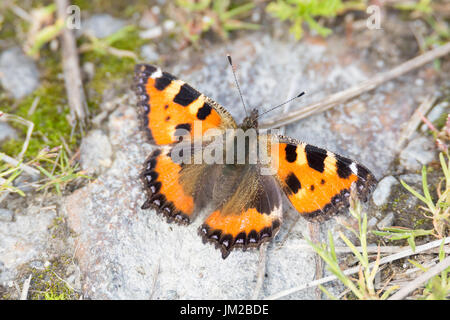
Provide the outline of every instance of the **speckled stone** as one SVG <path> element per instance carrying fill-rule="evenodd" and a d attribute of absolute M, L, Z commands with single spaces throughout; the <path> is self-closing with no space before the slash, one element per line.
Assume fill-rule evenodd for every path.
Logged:
<path fill-rule="evenodd" d="M 79 34 L 88 32 L 100 39 L 108 36 L 118 31 L 126 25 L 126 21 L 114 17 L 108 14 L 94 14 L 87 19 L 81 22 L 81 29 Z"/>
<path fill-rule="evenodd" d="M 388 200 L 391 193 L 392 187 L 398 184 L 399 183 L 397 179 L 392 176 L 387 176 L 382 179 L 378 184 L 372 196 L 373 201 L 377 206 L 381 206 L 387 203 Z"/>
<path fill-rule="evenodd" d="M 95 173 L 99 173 L 110 167 L 112 162 L 112 148 L 108 136 L 104 134 L 101 130 L 96 129 L 88 133 L 83 139 L 80 146 L 80 160 L 81 168 L 86 171 L 90 174 Z"/>
<path fill-rule="evenodd" d="M 433 141 L 431 139 L 424 137 L 419 137 L 410 141 L 407 146 L 400 154 L 400 163 L 406 170 L 416 171 L 421 169 L 423 165 L 425 165 L 429 163 L 435 159 L 435 150 Z"/>
<path fill-rule="evenodd" d="M 39 72 L 33 60 L 24 54 L 22 50 L 18 47 L 14 47 L 2 52 L 0 56 L 0 81 L 3 88 L 9 92 L 14 98 L 19 99 L 24 97 L 34 91 L 39 84 Z"/>

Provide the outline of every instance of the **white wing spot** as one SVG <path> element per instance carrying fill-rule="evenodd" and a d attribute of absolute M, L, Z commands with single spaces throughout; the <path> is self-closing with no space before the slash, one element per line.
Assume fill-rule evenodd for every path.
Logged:
<path fill-rule="evenodd" d="M 358 175 L 358 171 L 356 163 L 353 162 L 350 166 L 351 171 L 356 175 Z"/>
<path fill-rule="evenodd" d="M 151 74 L 151 78 L 156 79 L 161 77 L 162 76 L 162 72 L 160 68 L 159 68 Z"/>

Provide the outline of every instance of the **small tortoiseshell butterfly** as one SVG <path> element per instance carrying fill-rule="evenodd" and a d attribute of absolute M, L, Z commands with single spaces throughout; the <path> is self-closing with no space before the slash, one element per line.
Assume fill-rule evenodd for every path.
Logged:
<path fill-rule="evenodd" d="M 196 213 L 204 209 L 209 209 L 210 213 L 198 230 L 204 242 L 212 242 L 221 250 L 224 260 L 234 247 L 256 247 L 272 238 L 278 232 L 282 219 L 282 193 L 284 193 L 301 216 L 316 221 L 323 221 L 349 205 L 350 189 L 353 183 L 359 197 L 365 200 L 377 181 L 368 169 L 354 161 L 331 152 L 284 136 L 273 137 L 258 130 L 258 112 L 254 109 L 239 127 L 225 108 L 196 90 L 186 83 L 154 66 L 141 64 L 135 67 L 135 89 L 138 99 L 141 122 L 149 142 L 159 147 L 146 159 L 141 176 L 148 196 L 141 208 L 146 209 L 151 207 L 164 214 L 169 220 L 184 224 L 190 223 Z M 269 142 L 268 153 L 274 161 L 264 164 L 260 161 L 250 164 L 247 157 L 243 163 L 178 163 L 172 152 L 176 146 L 182 143 L 192 146 L 191 159 L 200 151 L 194 145 L 196 140 L 201 139 L 200 150 L 205 150 L 212 141 L 205 135 L 208 130 L 215 129 L 225 135 L 226 130 L 239 128 L 244 131 L 256 130 L 258 143 L 263 137 Z M 263 165 L 271 167 L 275 174 L 265 176 L 259 171 Z M 201 121 L 201 130 L 193 128 L 197 121 Z M 244 150 L 252 149 L 251 143 L 246 142 Z M 230 149 L 230 145 L 225 143 L 224 152 Z M 178 133 L 182 129 L 184 136 Z"/>

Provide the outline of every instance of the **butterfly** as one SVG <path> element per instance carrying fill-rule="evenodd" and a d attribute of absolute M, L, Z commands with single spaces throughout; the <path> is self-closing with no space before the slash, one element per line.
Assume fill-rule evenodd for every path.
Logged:
<path fill-rule="evenodd" d="M 204 243 L 211 242 L 221 251 L 224 260 L 234 248 L 244 248 L 257 247 L 275 236 L 282 224 L 282 199 L 283 193 L 301 216 L 313 221 L 325 221 L 349 205 L 350 191 L 355 189 L 357 195 L 365 201 L 376 183 L 374 175 L 365 167 L 352 160 L 318 147 L 284 136 L 258 131 L 258 110 L 253 110 L 239 126 L 225 108 L 181 80 L 155 66 L 138 63 L 135 68 L 134 86 L 142 129 L 145 133 L 148 142 L 156 147 L 145 161 L 141 176 L 147 196 L 142 209 L 154 208 L 171 222 L 189 224 L 200 211 L 208 211 L 208 215 L 199 228 L 199 233 Z M 256 161 L 250 163 L 248 155 L 244 155 L 241 162 L 237 161 L 237 137 L 230 134 L 231 140 L 225 133 L 237 131 L 256 132 L 253 140 L 244 138 L 243 151 L 255 150 L 254 145 L 261 144 L 255 149 L 265 150 L 267 157 L 257 154 Z M 214 146 L 212 155 L 216 162 L 195 161 L 198 155 L 207 150 Z M 185 158 L 192 161 L 179 162 L 180 153 Z M 271 174 L 262 174 L 262 168 L 270 169 Z M 231 162 L 224 162 L 225 154 L 230 155 Z M 220 143 L 215 143 L 217 137 L 223 138 Z M 213 130 L 216 134 L 210 135 Z"/>

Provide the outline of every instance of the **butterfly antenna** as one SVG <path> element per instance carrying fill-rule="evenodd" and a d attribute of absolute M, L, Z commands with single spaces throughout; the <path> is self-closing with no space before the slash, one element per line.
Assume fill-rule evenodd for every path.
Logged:
<path fill-rule="evenodd" d="M 246 114 L 248 116 L 247 108 L 246 107 L 242 94 L 237 78 L 235 71 L 235 69 L 232 62 L 231 56 L 228 54 L 227 53 L 227 58 L 230 65 L 232 69 L 233 74 L 237 88 L 238 89 L 241 100 Z"/>
<path fill-rule="evenodd" d="M 258 118 L 267 113 L 273 111 L 273 110 L 278 108 L 298 98 L 304 95 L 305 93 L 304 91 L 302 92 L 296 96 L 276 106 L 271 108 L 268 110 L 262 113 L 258 116 Z"/>

